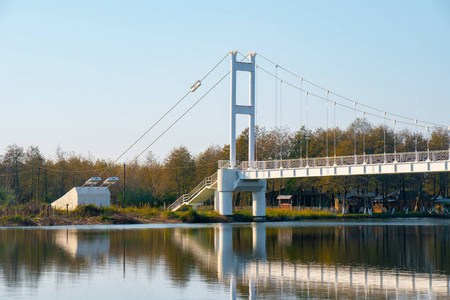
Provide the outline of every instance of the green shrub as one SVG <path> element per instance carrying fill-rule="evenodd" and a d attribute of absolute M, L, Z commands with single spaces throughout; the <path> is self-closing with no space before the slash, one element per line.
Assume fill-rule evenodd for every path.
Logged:
<path fill-rule="evenodd" d="M 6 224 L 11 223 L 16 225 L 25 226 L 31 226 L 36 225 L 30 217 L 19 215 L 14 215 L 12 216 L 5 216 L 1 218 Z"/>
<path fill-rule="evenodd" d="M 102 208 L 98 207 L 93 204 L 88 204 L 90 205 L 85 205 L 77 206 L 75 210 L 74 210 L 72 214 L 76 216 L 85 217 L 94 217 L 99 216 L 104 214 L 105 210 Z"/>
<path fill-rule="evenodd" d="M 188 211 L 180 213 L 180 219 L 182 222 L 189 223 L 203 223 L 208 222 L 209 219 L 205 217 L 206 216 L 200 214 L 196 211 L 192 209 L 188 210 Z"/>

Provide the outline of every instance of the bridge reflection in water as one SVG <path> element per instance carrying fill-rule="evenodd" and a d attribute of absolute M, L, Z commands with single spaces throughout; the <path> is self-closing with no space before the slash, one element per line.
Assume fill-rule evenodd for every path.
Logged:
<path fill-rule="evenodd" d="M 80 289 L 70 290 L 72 286 L 94 285 L 96 289 L 115 295 L 125 295 L 124 286 L 142 296 L 195 299 L 197 293 L 205 298 L 258 299 L 273 299 L 283 295 L 282 299 L 317 298 L 377 299 L 382 298 L 434 298 L 450 296 L 449 284 L 450 262 L 448 255 L 450 246 L 449 226 L 440 220 L 419 221 L 429 224 L 417 225 L 418 220 L 404 221 L 400 223 L 310 222 L 300 222 L 287 224 L 225 224 L 200 226 L 157 226 L 163 228 L 106 226 L 96 229 L 0 229 L 0 240 L 11 242 L 0 244 L 0 290 L 14 288 L 7 295 L 19 295 L 24 292 L 39 295 L 42 284 L 47 292 L 52 289 L 53 277 L 61 278 L 55 284 L 55 290 L 69 289 L 74 297 L 85 296 Z M 46 299 L 47 294 L 43 293 L 35 299 Z M 29 283 L 29 287 L 24 288 L 24 283 Z"/>
<path fill-rule="evenodd" d="M 233 227 L 225 225 L 219 225 L 214 230 L 214 249 L 202 247 L 194 235 L 188 233 L 185 229 L 177 228 L 174 233 L 174 239 L 180 248 L 193 254 L 199 262 L 207 263 L 209 268 L 216 267 L 219 280 L 225 284 L 229 284 L 231 299 L 236 299 L 238 289 L 248 289 L 249 299 L 256 299 L 256 294 L 291 294 L 304 297 L 348 298 L 380 298 L 417 297 L 424 296 L 428 298 L 450 295 L 450 284 L 448 275 L 407 271 L 392 268 L 385 270 L 379 267 L 335 265 L 267 260 L 266 235 L 266 226 L 255 223 L 252 227 L 252 255 L 246 256 L 233 249 Z M 277 238 L 282 243 L 292 239 L 292 228 L 278 228 Z"/>

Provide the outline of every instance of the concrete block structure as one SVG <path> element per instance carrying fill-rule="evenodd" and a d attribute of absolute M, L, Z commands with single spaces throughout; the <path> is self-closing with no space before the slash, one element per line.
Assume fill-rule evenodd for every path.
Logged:
<path fill-rule="evenodd" d="M 100 207 L 110 207 L 110 192 L 108 187 L 74 187 L 62 197 L 55 201 L 51 203 L 52 208 L 57 209 L 66 209 L 73 210 L 80 205 L 84 205 L 93 204 Z"/>

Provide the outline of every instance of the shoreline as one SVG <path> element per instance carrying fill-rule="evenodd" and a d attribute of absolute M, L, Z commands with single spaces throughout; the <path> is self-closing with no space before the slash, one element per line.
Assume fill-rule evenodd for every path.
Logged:
<path fill-rule="evenodd" d="M 161 211 L 157 208 L 147 207 L 138 208 L 134 207 L 120 208 L 121 207 L 99 208 L 92 205 L 78 207 L 76 210 L 70 212 L 57 210 L 50 210 L 46 209 L 37 211 L 30 211 L 30 209 L 15 211 L 0 217 L 0 227 L 20 227 L 27 226 L 31 227 L 54 226 L 87 225 L 115 225 L 138 224 L 175 224 L 232 223 L 253 222 L 253 217 L 250 210 L 243 210 L 235 211 L 232 217 L 221 216 L 217 211 L 206 210 L 177 212 Z M 368 219 L 366 220 L 379 219 L 406 218 L 434 218 L 427 213 L 419 213 L 413 212 L 408 214 L 402 213 L 395 213 L 394 215 L 383 213 L 375 213 L 371 215 L 359 214 L 336 214 L 324 211 L 306 210 L 298 211 L 288 210 L 284 210 L 277 208 L 266 208 L 266 223 L 290 221 L 323 220 Z"/>

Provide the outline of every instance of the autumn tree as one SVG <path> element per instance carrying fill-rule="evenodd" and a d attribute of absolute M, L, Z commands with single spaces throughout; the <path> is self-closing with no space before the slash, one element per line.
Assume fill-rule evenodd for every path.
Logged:
<path fill-rule="evenodd" d="M 179 197 L 181 194 L 189 192 L 189 188 L 193 187 L 192 186 L 195 173 L 195 162 L 191 154 L 185 146 L 181 146 L 177 148 L 174 148 L 165 160 L 164 166 L 167 170 L 168 178 L 170 185 L 176 193 L 176 197 Z"/>
<path fill-rule="evenodd" d="M 22 199 L 21 193 L 21 189 L 19 177 L 19 173 L 24 163 L 25 156 L 23 148 L 16 145 L 15 143 L 11 145 L 7 146 L 5 154 L 2 157 L 2 164 L 4 165 L 6 173 L 8 177 L 7 182 L 7 186 L 11 186 L 12 190 L 19 196 L 19 199 Z"/>

